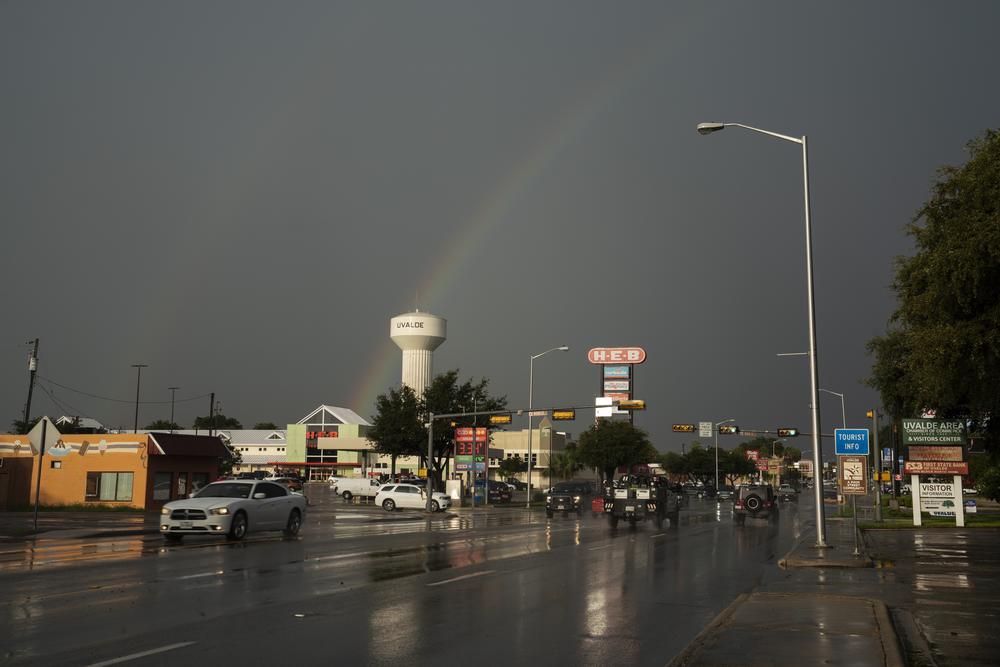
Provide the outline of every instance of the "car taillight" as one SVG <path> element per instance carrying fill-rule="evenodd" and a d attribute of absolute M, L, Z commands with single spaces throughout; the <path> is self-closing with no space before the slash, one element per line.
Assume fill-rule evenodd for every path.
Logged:
<path fill-rule="evenodd" d="M 771 508 L 772 506 L 772 502 L 770 501 L 766 501 L 764 504 L 765 508 Z"/>
<path fill-rule="evenodd" d="M 743 507 L 743 503 L 742 500 L 737 499 L 736 501 L 735 499 L 734 506 L 737 508 L 741 508 Z"/>

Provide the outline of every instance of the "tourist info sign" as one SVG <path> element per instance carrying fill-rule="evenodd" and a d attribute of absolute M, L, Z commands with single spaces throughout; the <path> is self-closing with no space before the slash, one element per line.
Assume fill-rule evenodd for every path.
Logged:
<path fill-rule="evenodd" d="M 868 494 L 866 467 L 867 459 L 865 455 L 843 455 L 838 457 L 838 479 L 842 495 L 864 495 Z"/>
<path fill-rule="evenodd" d="M 835 429 L 835 454 L 839 456 L 852 455 L 863 455 L 867 456 L 869 453 L 869 429 Z"/>

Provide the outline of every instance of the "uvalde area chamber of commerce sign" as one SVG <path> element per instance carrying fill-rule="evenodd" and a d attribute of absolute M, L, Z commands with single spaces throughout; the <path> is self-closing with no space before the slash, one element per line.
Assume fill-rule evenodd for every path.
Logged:
<path fill-rule="evenodd" d="M 965 423 L 960 420 L 944 420 L 917 418 L 901 420 L 902 439 L 904 445 L 966 445 Z"/>

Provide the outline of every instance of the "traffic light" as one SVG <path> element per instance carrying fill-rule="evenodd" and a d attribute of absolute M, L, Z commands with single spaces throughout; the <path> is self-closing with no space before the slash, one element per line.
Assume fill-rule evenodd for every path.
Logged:
<path fill-rule="evenodd" d="M 776 431 L 779 437 L 795 437 L 799 435 L 799 432 L 797 428 L 780 428 Z"/>
<path fill-rule="evenodd" d="M 718 428 L 718 432 L 721 434 L 739 434 L 739 427 L 735 425 L 720 425 Z"/>
<path fill-rule="evenodd" d="M 621 410 L 645 410 L 646 406 L 644 400 L 623 400 L 618 402 L 618 408 Z"/>
<path fill-rule="evenodd" d="M 694 424 L 673 424 L 672 427 L 673 432 L 691 433 L 696 430 Z"/>
<path fill-rule="evenodd" d="M 874 410 L 869 409 L 869 410 L 866 411 L 866 417 L 870 418 L 874 418 Z"/>
<path fill-rule="evenodd" d="M 506 414 L 497 414 L 489 416 L 489 421 L 490 425 L 512 424 L 512 415 L 509 413 Z"/>
<path fill-rule="evenodd" d="M 576 418 L 575 409 L 554 409 L 552 412 L 552 421 L 561 420 L 575 420 Z"/>

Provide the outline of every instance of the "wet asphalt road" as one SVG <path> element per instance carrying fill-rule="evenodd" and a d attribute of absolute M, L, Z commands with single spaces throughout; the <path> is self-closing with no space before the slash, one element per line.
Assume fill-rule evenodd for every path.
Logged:
<path fill-rule="evenodd" d="M 0 597 L 4 618 L 0 639 L 5 662 L 17 664 L 93 664 L 164 648 L 128 664 L 234 664 L 263 657 L 284 658 L 296 664 L 394 664 L 401 660 L 418 664 L 622 664 L 663 665 L 740 593 L 754 588 L 791 546 L 812 514 L 806 502 L 783 511 L 778 526 L 755 520 L 740 529 L 731 523 L 731 505 L 693 500 L 678 528 L 658 530 L 651 524 L 611 531 L 601 518 L 546 517 L 516 507 L 430 520 L 380 521 L 380 510 L 324 506 L 311 514 L 298 539 L 265 533 L 235 544 L 208 538 L 187 539 L 182 545 L 164 545 L 159 536 L 41 541 L 4 545 L 0 558 Z"/>

